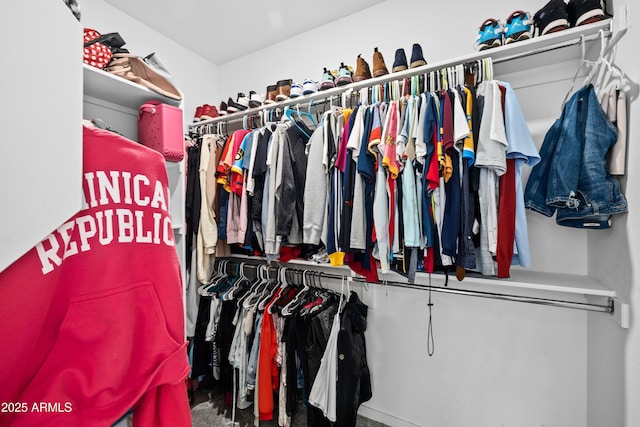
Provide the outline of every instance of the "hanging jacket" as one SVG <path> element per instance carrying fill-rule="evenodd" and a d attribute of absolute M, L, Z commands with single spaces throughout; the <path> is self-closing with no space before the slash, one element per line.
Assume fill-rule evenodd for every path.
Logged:
<path fill-rule="evenodd" d="M 525 207 L 550 217 L 557 211 L 556 222 L 560 225 L 578 228 L 592 228 L 596 229 L 609 228 L 611 224 L 611 215 L 626 212 L 628 208 L 626 200 L 620 189 L 618 181 L 607 172 L 605 155 L 617 140 L 617 130 L 603 112 L 595 93 L 593 86 L 589 85 L 576 92 L 565 105 L 561 116 L 553 125 L 546 135 L 540 152 L 541 160 L 533 169 L 525 190 Z"/>

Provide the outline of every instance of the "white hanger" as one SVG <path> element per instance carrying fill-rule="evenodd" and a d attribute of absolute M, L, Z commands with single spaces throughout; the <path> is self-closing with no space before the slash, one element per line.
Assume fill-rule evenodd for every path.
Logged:
<path fill-rule="evenodd" d="M 292 314 L 292 311 L 297 305 L 301 295 L 305 294 L 310 288 L 305 274 L 310 272 L 306 270 L 303 273 L 303 289 L 297 292 L 291 300 L 283 307 L 282 306 L 281 312 L 283 316 L 287 316 Z"/>

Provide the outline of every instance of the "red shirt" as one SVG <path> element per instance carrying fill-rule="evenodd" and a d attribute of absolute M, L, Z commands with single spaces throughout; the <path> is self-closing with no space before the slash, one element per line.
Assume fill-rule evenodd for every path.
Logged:
<path fill-rule="evenodd" d="M 167 425 L 164 416 L 175 426 L 192 425 L 183 381 L 189 370 L 185 340 L 181 274 L 168 207 L 168 181 L 163 157 L 159 153 L 108 131 L 85 127 L 83 146 L 83 182 L 84 208 L 0 274 L 0 401 L 20 404 L 20 412 L 0 413 L 0 426 L 109 426 L 136 404 L 137 425 Z M 40 215 L 47 215 L 44 205 Z"/>

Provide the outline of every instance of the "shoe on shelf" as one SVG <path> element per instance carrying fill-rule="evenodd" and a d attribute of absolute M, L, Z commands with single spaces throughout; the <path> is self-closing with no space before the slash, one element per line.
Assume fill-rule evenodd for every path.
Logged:
<path fill-rule="evenodd" d="M 214 106 L 209 105 L 205 103 L 202 107 L 202 111 L 201 118 L 203 120 L 208 119 L 212 119 L 219 116 L 218 109 Z"/>
<path fill-rule="evenodd" d="M 529 39 L 533 37 L 533 21 L 532 21 L 529 13 L 521 10 L 516 10 L 507 19 L 504 25 L 504 44 L 508 44 L 519 41 Z"/>
<path fill-rule="evenodd" d="M 411 59 L 409 67 L 414 68 L 421 66 L 427 65 L 427 61 L 424 58 L 421 45 L 415 42 L 412 47 L 412 52 Z"/>
<path fill-rule="evenodd" d="M 314 81 L 309 79 L 304 80 L 304 81 L 302 86 L 304 95 L 308 95 L 313 93 L 318 92 L 319 88 L 317 82 Z"/>
<path fill-rule="evenodd" d="M 571 27 L 576 27 L 578 26 L 596 22 L 607 18 L 605 4 L 600 0 L 570 0 L 567 6 L 567 13 Z"/>
<path fill-rule="evenodd" d="M 201 120 L 203 106 L 198 106 L 195 112 L 193 121 L 196 122 Z"/>
<path fill-rule="evenodd" d="M 353 74 L 351 70 L 351 67 L 347 66 L 343 63 L 341 63 L 338 72 L 338 76 L 335 82 L 336 86 L 341 86 L 353 83 Z"/>
<path fill-rule="evenodd" d="M 533 20 L 538 36 L 563 30 L 569 28 L 569 20 L 567 10 L 567 6 L 563 0 L 550 0 L 549 2 L 534 14 Z"/>
<path fill-rule="evenodd" d="M 220 115 L 224 115 L 228 114 L 228 105 L 223 100 L 220 104 L 219 109 L 219 113 Z"/>
<path fill-rule="evenodd" d="M 286 80 L 281 80 L 277 82 L 276 87 L 277 85 L 277 93 L 275 97 L 275 101 L 283 101 L 289 98 L 291 89 L 292 81 L 291 79 L 284 79 Z"/>
<path fill-rule="evenodd" d="M 291 85 L 289 97 L 292 98 L 303 96 L 304 92 L 303 91 L 303 86 L 298 83 L 294 83 Z"/>
<path fill-rule="evenodd" d="M 373 57 L 373 77 L 379 77 L 385 75 L 389 73 L 384 61 L 382 54 L 375 46 Z"/>
<path fill-rule="evenodd" d="M 372 76 L 369 65 L 363 57 L 359 54 L 356 61 L 356 69 L 353 78 L 353 80 L 357 82 L 372 78 Z"/>
<path fill-rule="evenodd" d="M 227 106 L 227 111 L 230 113 L 234 113 L 240 111 L 246 110 L 248 107 L 245 106 L 236 102 L 231 98 L 229 98 L 227 102 L 228 108 Z"/>
<path fill-rule="evenodd" d="M 491 18 L 487 18 L 482 24 L 479 29 L 477 38 L 476 39 L 476 48 L 480 51 L 487 49 L 501 46 L 502 44 L 503 27 L 498 20 Z"/>
<path fill-rule="evenodd" d="M 258 94 L 254 91 L 250 91 L 249 94 L 249 107 L 251 108 L 255 108 L 259 107 L 263 104 L 264 100 L 264 96 Z"/>
<path fill-rule="evenodd" d="M 394 62 L 392 68 L 392 72 L 397 72 L 407 70 L 408 68 L 407 58 L 405 52 L 403 48 L 396 49 Z"/>
<path fill-rule="evenodd" d="M 276 101 L 276 96 L 278 93 L 278 86 L 276 85 L 268 85 L 266 89 L 266 94 L 264 102 L 264 104 L 268 104 L 275 103 Z"/>
<path fill-rule="evenodd" d="M 323 74 L 320 85 L 320 90 L 325 90 L 330 89 L 335 87 L 335 78 L 332 72 L 330 71 L 326 68 L 323 69 Z"/>
<path fill-rule="evenodd" d="M 240 105 L 241 105 L 247 109 L 249 108 L 249 103 L 250 99 L 243 93 L 238 93 L 237 100 L 236 102 Z"/>

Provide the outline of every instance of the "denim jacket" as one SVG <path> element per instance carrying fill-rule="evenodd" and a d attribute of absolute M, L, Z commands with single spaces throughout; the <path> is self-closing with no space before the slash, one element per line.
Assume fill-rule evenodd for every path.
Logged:
<path fill-rule="evenodd" d="M 533 168 L 525 190 L 525 207 L 550 217 L 557 212 L 556 222 L 560 225 L 578 228 L 602 229 L 611 227 L 611 215 L 628 211 L 627 203 L 620 189 L 618 181 L 607 172 L 605 155 L 617 140 L 617 130 L 603 111 L 599 103 L 593 87 L 589 85 L 576 92 L 565 105 L 561 116 L 546 134 L 540 153 L 541 162 Z"/>

